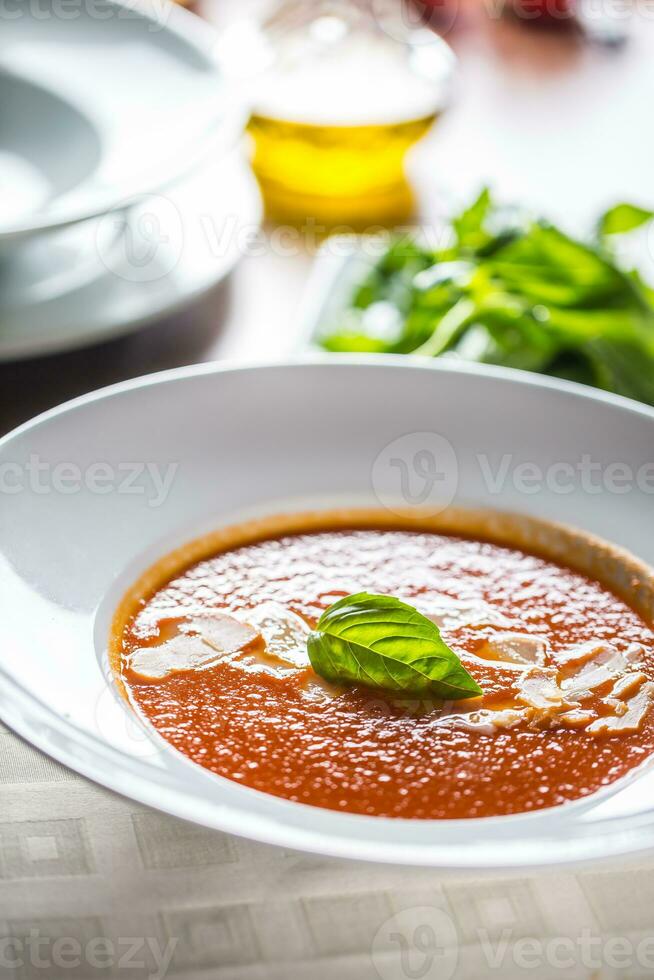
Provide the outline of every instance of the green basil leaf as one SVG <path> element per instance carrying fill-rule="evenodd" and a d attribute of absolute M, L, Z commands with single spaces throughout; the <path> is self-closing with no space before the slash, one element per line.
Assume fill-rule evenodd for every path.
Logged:
<path fill-rule="evenodd" d="M 355 351 L 365 353 L 393 353 L 393 346 L 381 339 L 372 337 L 360 332 L 343 333 L 332 333 L 325 338 L 322 345 L 325 350 L 335 353 L 350 352 Z"/>
<path fill-rule="evenodd" d="M 480 696 L 483 692 L 461 663 L 457 655 L 443 641 L 437 626 L 411 606 L 393 597 L 364 593 L 346 597 L 336 602 L 323 613 L 314 631 L 308 636 L 308 653 L 314 671 L 331 682 L 363 685 L 392 693 L 434 697 L 446 700 L 456 700 Z"/>
<path fill-rule="evenodd" d="M 458 245 L 463 248 L 474 249 L 485 246 L 492 236 L 484 229 L 485 222 L 493 207 L 489 189 L 484 188 L 474 202 L 459 215 L 452 219 L 452 226 L 456 235 Z"/>
<path fill-rule="evenodd" d="M 436 251 L 409 234 L 394 238 L 345 308 L 320 336 L 321 345 L 333 351 L 357 350 L 393 354 L 418 353 L 500 365 L 577 379 L 654 405 L 654 290 L 612 245 L 611 237 L 635 230 L 654 218 L 654 212 L 628 203 L 619 203 L 600 216 L 594 241 L 579 241 L 542 218 L 496 205 L 487 189 L 451 221 L 446 247 Z M 364 310 L 380 300 L 397 310 L 397 332 L 390 337 L 368 327 Z M 362 315 L 361 323 L 350 319 L 352 313 Z"/>
<path fill-rule="evenodd" d="M 641 345 L 626 340 L 597 338 L 585 345 L 583 351 L 595 373 L 594 382 L 597 386 L 649 404 L 654 404 L 654 371 L 643 371 L 643 363 L 647 363 L 647 356 Z"/>
<path fill-rule="evenodd" d="M 622 203 L 615 206 L 605 212 L 601 217 L 598 224 L 598 228 L 600 236 L 626 233 L 636 229 L 654 218 L 654 212 L 628 203 Z"/>

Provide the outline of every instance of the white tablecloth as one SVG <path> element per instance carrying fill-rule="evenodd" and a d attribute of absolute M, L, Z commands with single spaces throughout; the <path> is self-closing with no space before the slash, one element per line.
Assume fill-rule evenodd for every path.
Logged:
<path fill-rule="evenodd" d="M 172 980 L 332 980 L 478 980 L 485 977 L 531 977 L 535 980 L 654 977 L 654 876 L 651 863 L 531 876 L 452 878 L 431 870 L 368 866 L 293 853 L 212 832 L 167 817 L 101 789 L 45 757 L 0 725 L 0 977 L 27 980 L 168 977 Z"/>

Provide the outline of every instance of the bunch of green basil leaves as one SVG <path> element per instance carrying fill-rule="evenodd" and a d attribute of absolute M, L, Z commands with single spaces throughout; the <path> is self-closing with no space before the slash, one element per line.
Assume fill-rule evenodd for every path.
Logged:
<path fill-rule="evenodd" d="M 522 369 L 582 382 L 654 405 L 654 292 L 636 270 L 622 267 L 615 243 L 654 218 L 654 213 L 630 204 L 618 204 L 602 215 L 590 242 L 575 240 L 553 225 L 515 210 L 496 206 L 486 188 L 469 208 L 451 220 L 450 243 L 436 250 L 425 247 L 412 235 L 395 237 L 355 291 L 349 308 L 323 332 L 320 343 L 326 350 L 416 354 L 453 357 L 467 361 Z M 375 331 L 380 311 L 387 313 L 384 331 Z"/>

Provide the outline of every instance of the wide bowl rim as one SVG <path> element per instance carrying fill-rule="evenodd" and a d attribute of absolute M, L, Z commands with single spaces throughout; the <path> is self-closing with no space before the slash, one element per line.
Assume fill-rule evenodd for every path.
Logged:
<path fill-rule="evenodd" d="M 532 831 L 535 813 L 509 817 L 486 818 L 489 822 L 509 820 L 528 828 L 522 840 L 516 841 L 500 855 L 496 844 L 480 857 L 479 848 L 472 848 L 469 857 L 458 848 L 451 854 L 446 845 L 371 841 L 365 844 L 345 832 L 346 822 L 372 819 L 341 813 L 343 833 L 329 834 L 286 824 L 273 816 L 244 818 L 243 810 L 222 808 L 217 820 L 211 800 L 199 806 L 197 798 L 187 799 L 183 786 L 167 773 L 157 784 L 140 759 L 130 758 L 89 732 L 81 732 L 0 669 L 0 714 L 10 727 L 52 757 L 101 785 L 177 817 L 240 836 L 301 851 L 351 859 L 403 865 L 429 865 L 445 871 L 485 870 L 504 871 L 551 866 L 552 859 L 548 852 L 539 853 Z M 62 414 L 72 412 L 101 399 L 110 399 L 129 391 L 205 376 L 258 371 L 315 368 L 327 370 L 340 365 L 367 369 L 394 367 L 488 377 L 507 383 L 539 389 L 559 390 L 575 397 L 608 404 L 654 421 L 654 409 L 621 397 L 593 390 L 572 382 L 562 382 L 508 369 L 490 369 L 469 365 L 451 365 L 419 358 L 316 354 L 282 360 L 192 365 L 126 381 L 77 397 L 21 425 L 0 440 L 0 450 L 16 436 Z M 651 812 L 602 819 L 602 834 L 576 836 L 556 859 L 556 865 L 579 866 L 589 862 L 648 851 L 654 844 L 654 824 Z M 66 745 L 70 738 L 82 751 L 72 757 Z M 541 811 L 551 814 L 562 807 Z M 289 803 L 295 809 L 303 805 Z"/>
<path fill-rule="evenodd" d="M 404 354 L 337 353 L 311 350 L 305 350 L 280 358 L 228 358 L 218 361 L 209 361 L 174 367 L 113 383 L 74 397 L 41 412 L 15 427 L 0 437 L 0 449 L 11 439 L 48 420 L 99 400 L 116 396 L 125 392 L 213 374 L 254 372 L 288 368 L 321 367 L 329 369 L 330 365 L 343 365 L 356 368 L 395 367 L 415 370 L 462 374 L 489 378 L 530 388 L 560 391 L 585 401 L 604 403 L 654 421 L 654 407 L 624 396 L 578 382 L 514 368 Z"/>

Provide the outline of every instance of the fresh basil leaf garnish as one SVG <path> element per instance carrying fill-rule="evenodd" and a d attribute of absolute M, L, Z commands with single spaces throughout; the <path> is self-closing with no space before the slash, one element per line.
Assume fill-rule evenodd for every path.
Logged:
<path fill-rule="evenodd" d="M 614 206 L 604 213 L 601 217 L 598 224 L 600 235 L 624 234 L 644 225 L 654 218 L 654 212 L 629 203 L 622 203 Z"/>
<path fill-rule="evenodd" d="M 411 606 L 393 597 L 362 592 L 340 599 L 323 613 L 315 629 L 308 637 L 308 653 L 313 668 L 317 674 L 334 683 L 359 684 L 391 693 L 433 697 L 445 700 L 457 700 L 480 696 L 483 691 L 461 663 L 457 655 L 442 639 L 437 626 Z"/>

